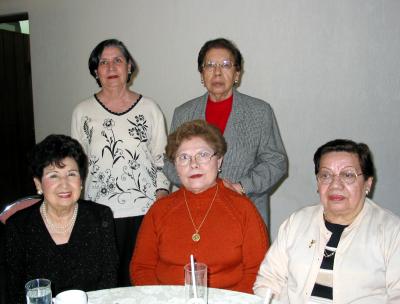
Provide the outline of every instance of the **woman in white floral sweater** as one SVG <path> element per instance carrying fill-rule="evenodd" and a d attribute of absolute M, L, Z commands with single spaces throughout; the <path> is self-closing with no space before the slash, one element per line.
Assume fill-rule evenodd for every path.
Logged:
<path fill-rule="evenodd" d="M 79 104 L 73 112 L 71 130 L 72 136 L 82 144 L 89 159 L 89 170 L 85 188 L 85 198 L 108 206 L 112 209 L 115 220 L 117 244 L 120 257 L 119 286 L 126 286 L 130 285 L 129 276 L 129 264 L 136 239 L 136 235 L 144 215 L 156 199 L 168 194 L 169 182 L 162 172 L 164 150 L 166 143 L 166 134 L 164 118 L 159 106 L 152 100 L 130 90 L 129 85 L 132 74 L 137 68 L 131 55 L 123 43 L 115 39 L 109 39 L 98 44 L 91 53 L 89 60 L 89 69 L 91 74 L 96 80 L 101 89 L 98 93 Z"/>

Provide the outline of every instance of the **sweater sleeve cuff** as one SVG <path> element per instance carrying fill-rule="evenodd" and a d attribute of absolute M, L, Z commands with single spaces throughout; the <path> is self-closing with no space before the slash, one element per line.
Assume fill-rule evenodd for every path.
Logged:
<path fill-rule="evenodd" d="M 168 189 L 164 188 L 158 188 L 157 190 L 156 188 L 156 193 L 159 191 L 165 191 L 169 194 L 170 193 Z"/>

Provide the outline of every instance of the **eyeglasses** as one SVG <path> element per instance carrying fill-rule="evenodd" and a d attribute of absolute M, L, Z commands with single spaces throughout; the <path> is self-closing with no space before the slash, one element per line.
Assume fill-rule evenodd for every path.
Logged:
<path fill-rule="evenodd" d="M 205 164 L 209 163 L 212 157 L 216 155 L 216 152 L 212 153 L 211 153 L 207 151 L 201 151 L 203 152 L 199 152 L 193 156 L 189 155 L 185 153 L 178 155 L 175 160 L 177 165 L 181 166 L 185 166 L 189 165 L 192 161 L 194 159 L 197 164 Z"/>
<path fill-rule="evenodd" d="M 332 183 L 335 177 L 338 176 L 341 182 L 342 182 L 348 185 L 352 184 L 356 181 L 357 177 L 363 175 L 363 173 L 357 173 L 355 168 L 345 168 L 337 174 L 335 174 L 331 171 L 326 169 L 322 169 L 317 175 L 317 179 L 319 183 L 327 185 Z"/>
<path fill-rule="evenodd" d="M 209 61 L 205 63 L 203 63 L 202 67 L 206 72 L 210 72 L 214 71 L 217 67 L 220 67 L 222 70 L 227 71 L 231 69 L 234 65 L 230 60 L 225 60 L 221 63 L 217 63 L 212 61 Z"/>

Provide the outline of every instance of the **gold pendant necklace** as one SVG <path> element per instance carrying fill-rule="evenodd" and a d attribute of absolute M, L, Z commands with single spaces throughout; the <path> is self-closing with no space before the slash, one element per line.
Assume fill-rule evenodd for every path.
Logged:
<path fill-rule="evenodd" d="M 197 228 L 195 224 L 189 208 L 188 203 L 186 197 L 186 193 L 185 189 L 183 190 L 184 198 L 185 203 L 187 208 L 190 219 L 194 228 L 195 232 L 196 233 L 192 234 L 192 239 L 194 242 L 198 242 L 201 238 L 199 232 L 209 213 L 211 209 L 217 195 L 218 191 L 218 183 L 216 189 L 216 190 L 213 198 L 211 202 L 210 206 L 207 211 L 205 215 L 198 228 Z"/>
<path fill-rule="evenodd" d="M 192 235 L 192 239 L 194 242 L 198 242 L 200 239 L 200 234 L 196 231 L 197 232 Z"/>

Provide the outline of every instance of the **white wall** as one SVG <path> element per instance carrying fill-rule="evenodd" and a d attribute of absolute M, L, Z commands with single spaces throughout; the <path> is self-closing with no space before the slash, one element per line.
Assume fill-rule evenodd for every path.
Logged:
<path fill-rule="evenodd" d="M 333 1 L 305 0 L 218 0 L 136 0 L 94 1 L 70 0 L 66 1 L 42 0 L 0 0 L 0 15 L 28 11 L 30 20 L 36 136 L 38 141 L 50 133 L 68 133 L 72 109 L 78 102 L 96 91 L 97 87 L 87 68 L 87 59 L 92 48 L 103 39 L 115 37 L 124 41 L 139 64 L 140 70 L 132 88 L 157 100 L 164 112 L 169 126 L 174 108 L 185 101 L 204 92 L 196 68 L 197 52 L 206 40 L 221 36 L 232 39 L 240 48 L 245 59 L 245 68 L 240 91 L 268 101 L 274 108 L 290 161 L 289 177 L 272 196 L 272 236 L 276 235 L 279 224 L 294 210 L 317 200 L 315 179 L 313 173 L 312 156 L 317 147 L 329 140 L 342 137 L 368 143 L 374 153 L 378 176 L 374 199 L 382 205 L 400 214 L 399 196 L 400 148 L 399 132 L 400 66 L 400 0 L 337 0 Z"/>

